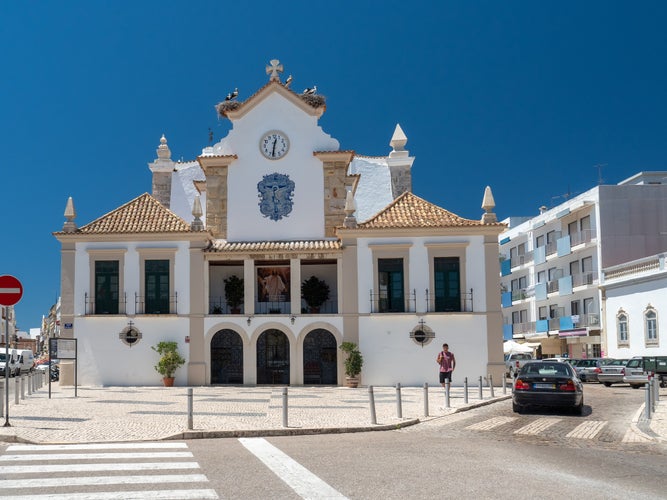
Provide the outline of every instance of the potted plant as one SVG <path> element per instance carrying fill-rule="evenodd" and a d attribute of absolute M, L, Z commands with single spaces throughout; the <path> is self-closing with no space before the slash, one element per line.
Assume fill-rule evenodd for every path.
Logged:
<path fill-rule="evenodd" d="M 157 345 L 150 347 L 161 356 L 155 368 L 157 372 L 163 376 L 163 382 L 165 386 L 169 387 L 173 386 L 175 371 L 187 361 L 179 354 L 177 341 L 161 341 Z"/>
<path fill-rule="evenodd" d="M 359 381 L 359 375 L 362 369 L 363 363 L 363 358 L 356 343 L 346 341 L 340 345 L 340 349 L 347 354 L 344 364 L 346 377 L 346 386 L 354 388 L 358 387 Z"/>
<path fill-rule="evenodd" d="M 240 307 L 244 300 L 244 280 L 235 275 L 232 275 L 225 279 L 224 278 L 225 299 L 228 305 L 231 309 L 232 314 L 240 314 Z"/>
<path fill-rule="evenodd" d="M 320 306 L 328 300 L 330 296 L 330 289 L 328 285 L 325 281 L 319 279 L 315 276 L 312 276 L 304 281 L 301 286 L 301 293 L 303 298 L 309 307 L 311 313 L 318 313 Z"/>

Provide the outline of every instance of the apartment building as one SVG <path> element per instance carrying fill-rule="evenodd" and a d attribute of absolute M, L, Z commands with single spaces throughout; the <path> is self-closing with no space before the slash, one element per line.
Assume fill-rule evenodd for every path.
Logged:
<path fill-rule="evenodd" d="M 606 326 L 602 314 L 601 270 L 663 252 L 667 247 L 667 171 L 638 172 L 616 185 L 599 185 L 552 208 L 542 207 L 538 216 L 507 219 L 508 228 L 499 238 L 501 266 L 501 294 L 504 339 L 522 339 L 539 344 L 538 351 L 542 356 L 566 355 L 576 358 L 609 355 L 605 348 Z"/>

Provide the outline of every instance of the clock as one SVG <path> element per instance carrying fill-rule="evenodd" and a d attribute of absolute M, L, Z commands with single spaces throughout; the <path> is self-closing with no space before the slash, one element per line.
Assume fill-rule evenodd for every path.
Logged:
<path fill-rule="evenodd" d="M 273 130 L 265 134 L 261 139 L 259 144 L 260 150 L 264 157 L 271 160 L 276 160 L 280 159 L 286 155 L 289 149 L 289 140 L 285 133 L 275 130 Z"/>

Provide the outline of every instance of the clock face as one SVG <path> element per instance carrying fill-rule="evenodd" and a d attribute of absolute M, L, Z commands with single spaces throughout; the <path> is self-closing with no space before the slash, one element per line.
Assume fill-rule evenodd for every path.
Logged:
<path fill-rule="evenodd" d="M 289 149 L 289 140 L 285 134 L 279 131 L 274 131 L 269 132 L 262 137 L 260 141 L 260 151 L 265 157 L 272 160 L 276 160 L 280 159 L 286 155 Z"/>

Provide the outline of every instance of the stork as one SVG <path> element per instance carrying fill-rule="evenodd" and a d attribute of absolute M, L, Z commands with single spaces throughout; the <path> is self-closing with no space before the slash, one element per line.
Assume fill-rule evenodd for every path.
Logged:
<path fill-rule="evenodd" d="M 316 93 L 317 89 L 316 85 L 315 85 L 311 88 L 306 88 L 303 92 L 304 95 L 312 95 Z"/>

